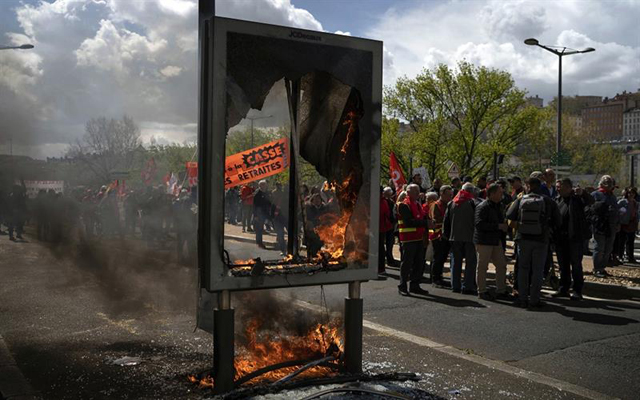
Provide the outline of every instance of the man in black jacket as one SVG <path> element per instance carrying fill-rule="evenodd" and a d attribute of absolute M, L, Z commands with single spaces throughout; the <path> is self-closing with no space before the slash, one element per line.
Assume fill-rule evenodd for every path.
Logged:
<path fill-rule="evenodd" d="M 555 244 L 560 270 L 561 279 L 559 291 L 554 293 L 552 297 L 569 297 L 569 291 L 573 278 L 573 292 L 570 297 L 575 300 L 581 300 L 584 281 L 582 261 L 583 257 L 583 243 L 588 234 L 589 229 L 584 210 L 587 205 L 581 196 L 574 194 L 573 185 L 570 179 L 566 178 L 561 181 L 559 194 L 556 199 L 562 223 L 555 233 Z"/>
<path fill-rule="evenodd" d="M 477 274 L 476 278 L 478 290 L 478 297 L 485 300 L 491 300 L 494 298 L 487 293 L 486 280 L 486 276 L 489 262 L 494 264 L 496 268 L 496 293 L 498 298 L 509 299 L 506 286 L 506 270 L 507 262 L 505 258 L 504 251 L 502 244 L 502 238 L 508 227 L 504 220 L 504 214 L 502 210 L 501 202 L 503 197 L 503 188 L 498 184 L 491 184 L 487 190 L 487 199 L 476 207 L 475 216 L 475 222 L 474 241 L 478 257 Z"/>

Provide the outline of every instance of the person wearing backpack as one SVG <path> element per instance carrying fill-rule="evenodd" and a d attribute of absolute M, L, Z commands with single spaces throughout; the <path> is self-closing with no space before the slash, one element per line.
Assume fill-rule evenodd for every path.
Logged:
<path fill-rule="evenodd" d="M 581 189 L 577 188 L 574 192 L 572 180 L 566 178 L 561 180 L 556 200 L 562 221 L 560 227 L 555 231 L 554 239 L 560 272 L 560 289 L 551 296 L 555 297 L 570 297 L 573 300 L 582 300 L 582 290 L 584 283 L 582 260 L 583 256 L 583 242 L 588 235 L 589 227 L 584 211 L 587 204 L 582 196 Z M 569 291 L 573 282 L 573 292 L 569 295 Z"/>
<path fill-rule="evenodd" d="M 593 275 L 602 278 L 607 276 L 606 267 L 612 251 L 616 235 L 620 228 L 620 219 L 618 202 L 616 197 L 613 193 L 615 189 L 615 181 L 610 175 L 603 175 L 600 180 L 598 190 L 591 193 L 595 203 L 589 208 L 588 217 L 591 223 L 595 242 L 595 247 L 593 253 Z"/>
<path fill-rule="evenodd" d="M 465 183 L 462 188 L 450 203 L 445 213 L 445 217 L 443 226 L 445 238 L 449 239 L 451 246 L 452 257 L 451 266 L 451 284 L 453 292 L 467 294 L 476 294 L 477 289 L 475 280 L 476 276 L 477 256 L 473 240 L 475 220 L 475 206 L 476 188 L 470 183 Z M 465 260 L 464 281 L 462 281 L 462 268 L 463 260 Z"/>
<path fill-rule="evenodd" d="M 516 222 L 517 228 L 515 239 L 518 245 L 519 270 L 518 274 L 519 306 L 524 308 L 529 307 L 540 307 L 544 305 L 540 300 L 540 296 L 543 280 L 544 269 L 552 231 L 560 225 L 560 216 L 556 202 L 541 193 L 541 181 L 537 178 L 529 178 L 526 183 L 527 187 L 526 194 L 522 197 L 514 201 L 507 212 L 507 219 Z"/>

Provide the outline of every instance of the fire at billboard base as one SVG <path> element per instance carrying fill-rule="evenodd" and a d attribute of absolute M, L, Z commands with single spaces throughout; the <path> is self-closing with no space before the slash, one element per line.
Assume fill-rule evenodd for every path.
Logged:
<path fill-rule="evenodd" d="M 362 300 L 360 296 L 360 283 L 377 277 L 378 254 L 379 160 L 382 88 L 382 43 L 377 41 L 222 18 L 213 18 L 204 22 L 201 39 L 201 93 L 199 183 L 199 265 L 202 296 L 198 319 L 200 328 L 205 328 L 205 321 L 213 322 L 214 362 L 211 378 L 194 378 L 202 382 L 209 380 L 215 391 L 222 393 L 266 377 L 280 383 L 319 373 L 329 376 L 335 371 L 360 373 L 362 354 Z M 344 326 L 336 327 L 330 322 L 310 326 L 298 337 L 259 337 L 266 328 L 256 318 L 244 323 L 244 329 L 251 328 L 254 336 L 247 355 L 235 355 L 234 311 L 231 307 L 231 293 L 251 290 L 347 283 L 350 291 L 345 301 Z M 287 184 L 277 199 L 264 200 L 266 188 L 261 186 L 254 199 L 266 202 L 270 221 L 278 232 L 278 252 L 229 246 L 225 238 L 224 190 L 255 178 L 253 174 L 276 174 L 286 167 L 288 172 Z M 225 163 L 225 148 L 230 130 L 244 119 L 250 110 L 261 110 L 269 93 L 277 82 L 284 82 L 291 128 L 275 145 L 234 158 L 233 164 Z M 325 208 L 313 195 L 309 204 L 302 195 L 301 165 L 312 165 L 318 177 L 324 180 L 322 194 L 327 199 Z M 206 304 L 207 294 L 215 293 L 217 304 L 211 321 L 211 304 Z M 256 220 L 260 231 L 266 221 L 257 215 Z M 277 158 L 281 161 L 276 170 L 271 164 Z"/>

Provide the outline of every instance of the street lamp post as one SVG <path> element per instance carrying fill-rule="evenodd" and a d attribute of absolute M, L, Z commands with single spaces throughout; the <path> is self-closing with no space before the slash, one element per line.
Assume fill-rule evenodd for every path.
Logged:
<path fill-rule="evenodd" d="M 22 44 L 24 45 L 16 46 L 0 46 L 0 50 L 23 50 L 35 48 L 34 47 L 32 44 Z"/>
<path fill-rule="evenodd" d="M 557 115 L 557 135 L 556 152 L 557 164 L 560 165 L 561 145 L 562 117 L 562 57 L 564 56 L 582 53 L 586 53 L 595 51 L 595 49 L 591 47 L 581 50 L 570 49 L 570 48 L 559 46 L 551 46 L 541 45 L 537 39 L 533 38 L 529 38 L 524 41 L 525 44 L 540 47 L 558 56 L 559 60 L 558 83 Z"/>
<path fill-rule="evenodd" d="M 250 120 L 251 122 L 251 148 L 255 147 L 254 146 L 254 122 L 255 120 L 266 119 L 273 117 L 272 115 L 268 115 L 270 116 L 254 117 L 245 117 L 245 118 Z"/>

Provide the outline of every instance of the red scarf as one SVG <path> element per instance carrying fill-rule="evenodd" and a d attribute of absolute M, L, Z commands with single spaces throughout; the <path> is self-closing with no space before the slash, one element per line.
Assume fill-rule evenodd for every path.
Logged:
<path fill-rule="evenodd" d="M 599 188 L 598 191 L 602 193 L 607 194 L 609 193 L 609 190 L 604 188 Z"/>
<path fill-rule="evenodd" d="M 456 205 L 460 205 L 465 203 L 470 200 L 474 200 L 474 195 L 471 193 L 464 190 L 460 190 L 457 194 L 453 200 L 453 201 Z"/>

